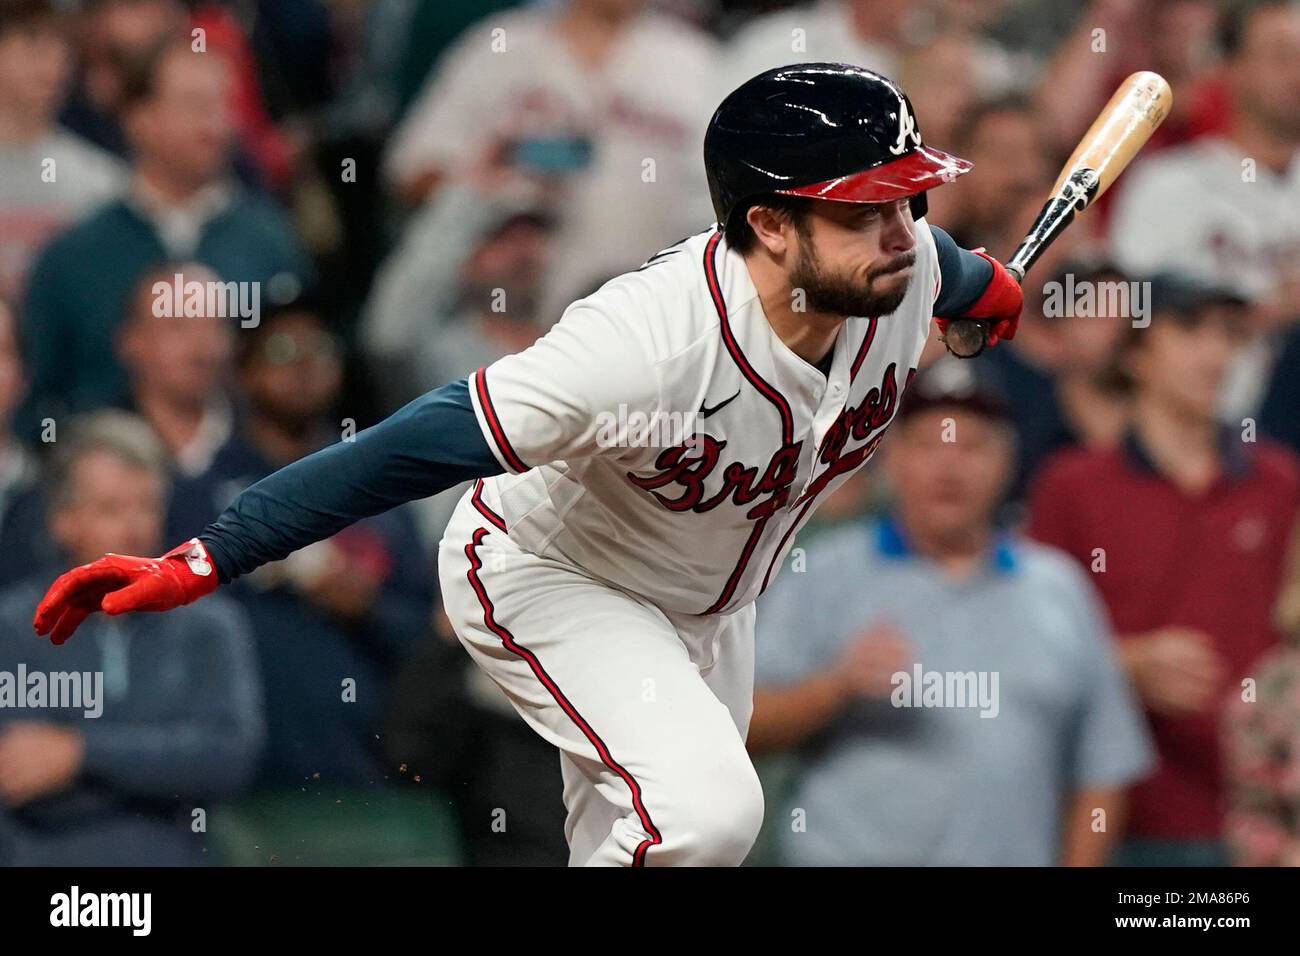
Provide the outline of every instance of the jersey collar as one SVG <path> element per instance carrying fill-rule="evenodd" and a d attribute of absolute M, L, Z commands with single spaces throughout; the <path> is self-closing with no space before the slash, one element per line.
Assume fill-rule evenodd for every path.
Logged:
<path fill-rule="evenodd" d="M 899 522 L 892 516 L 882 516 L 874 524 L 873 544 L 879 554 L 888 559 L 900 561 L 917 556 L 908 543 Z M 987 565 L 998 575 L 1010 575 L 1019 569 L 1020 560 L 1016 543 L 1013 536 L 1006 532 L 1000 532 L 996 537 L 987 559 Z"/>

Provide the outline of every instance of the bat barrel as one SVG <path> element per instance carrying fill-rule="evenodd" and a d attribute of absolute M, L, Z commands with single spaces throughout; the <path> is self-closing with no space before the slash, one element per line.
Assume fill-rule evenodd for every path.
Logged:
<path fill-rule="evenodd" d="M 1124 81 L 1093 124 L 1065 165 L 1052 193 L 1028 233 L 1006 263 L 1005 267 L 1019 283 L 1044 251 L 1090 203 L 1104 192 L 1169 113 L 1173 98 L 1168 83 L 1156 73 L 1145 71 L 1131 75 Z M 945 341 L 950 352 L 962 358 L 978 356 L 987 344 L 988 326 L 977 318 L 964 318 L 949 322 Z"/>

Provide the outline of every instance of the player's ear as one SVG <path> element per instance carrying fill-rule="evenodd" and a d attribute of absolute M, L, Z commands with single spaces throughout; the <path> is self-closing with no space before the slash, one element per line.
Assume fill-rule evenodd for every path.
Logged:
<path fill-rule="evenodd" d="M 754 233 L 758 244 L 765 248 L 773 257 L 782 258 L 790 249 L 790 237 L 794 231 L 794 225 L 789 216 L 766 206 L 753 204 L 746 212 L 746 221 Z"/>

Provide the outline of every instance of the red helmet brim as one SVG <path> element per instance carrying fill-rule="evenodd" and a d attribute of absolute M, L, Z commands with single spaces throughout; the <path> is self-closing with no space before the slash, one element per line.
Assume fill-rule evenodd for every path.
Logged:
<path fill-rule="evenodd" d="M 969 171 L 974 165 L 969 161 L 930 147 L 922 146 L 899 159 L 856 173 L 807 186 L 776 190 L 780 193 L 841 202 L 862 203 L 888 202 L 909 197 L 954 180 Z"/>

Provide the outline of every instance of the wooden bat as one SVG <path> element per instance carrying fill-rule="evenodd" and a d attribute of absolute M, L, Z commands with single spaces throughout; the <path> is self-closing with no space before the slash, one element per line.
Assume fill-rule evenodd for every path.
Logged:
<path fill-rule="evenodd" d="M 1006 264 L 1007 269 L 1019 282 L 1042 253 L 1078 215 L 1107 190 L 1170 112 L 1173 92 L 1166 80 L 1155 72 L 1141 71 L 1126 78 L 1092 124 L 1063 168 L 1047 202 L 1027 234 Z M 950 352 L 964 359 L 981 353 L 988 342 L 988 324 L 974 317 L 950 320 L 944 340 Z"/>

